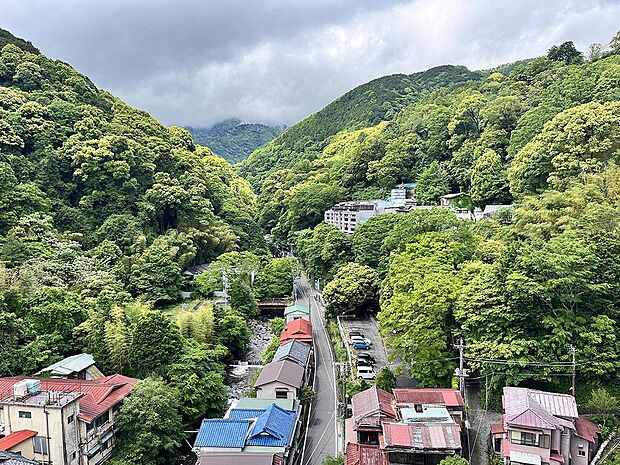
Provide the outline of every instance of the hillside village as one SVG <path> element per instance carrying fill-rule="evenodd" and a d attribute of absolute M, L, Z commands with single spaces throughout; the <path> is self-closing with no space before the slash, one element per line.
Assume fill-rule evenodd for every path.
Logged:
<path fill-rule="evenodd" d="M 180 126 L 165 124 L 101 88 L 62 60 L 48 58 L 31 43 L 0 28 L 0 465 L 619 465 L 620 452 L 620 32 L 582 51 L 570 40 L 545 45 L 544 55 L 474 71 L 460 65 L 440 65 L 424 71 L 378 77 L 356 87 L 285 130 L 232 120 L 237 138 L 221 142 L 234 166 Z M 160 49 L 153 58 L 160 67 L 179 53 Z M 235 80 L 230 69 L 220 81 Z"/>

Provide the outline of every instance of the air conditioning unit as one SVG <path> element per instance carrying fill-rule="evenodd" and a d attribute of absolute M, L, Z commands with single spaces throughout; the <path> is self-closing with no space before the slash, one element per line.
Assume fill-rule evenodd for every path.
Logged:
<path fill-rule="evenodd" d="M 13 385 L 13 393 L 14 397 L 19 398 L 24 397 L 28 395 L 28 386 L 25 379 Z"/>

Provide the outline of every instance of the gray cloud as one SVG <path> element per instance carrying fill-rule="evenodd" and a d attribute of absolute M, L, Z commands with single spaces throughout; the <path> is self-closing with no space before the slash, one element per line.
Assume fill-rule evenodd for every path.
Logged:
<path fill-rule="evenodd" d="M 462 64 L 478 69 L 542 54 L 553 44 L 572 39 L 584 51 L 591 42 L 606 42 L 618 30 L 620 14 L 620 1 L 608 0 L 469 0 L 130 0 L 1 0 L 0 25 L 36 44 L 46 55 L 68 62 L 95 82 L 135 106 L 146 109 L 167 124 L 206 125 L 232 116 L 254 121 L 290 124 L 317 110 L 356 85 L 386 74 L 415 72 L 444 63 Z"/>

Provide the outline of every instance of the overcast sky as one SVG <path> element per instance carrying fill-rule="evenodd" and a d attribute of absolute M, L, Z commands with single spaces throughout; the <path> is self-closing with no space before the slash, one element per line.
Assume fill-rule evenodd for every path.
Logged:
<path fill-rule="evenodd" d="M 293 124 L 355 86 L 386 74 L 415 72 L 442 64 L 463 64 L 475 70 L 546 53 L 550 45 L 572 39 L 584 52 L 592 42 L 607 42 L 620 27 L 620 0 L 159 0 L 0 0 L 0 26 L 34 43 L 46 56 L 66 61 L 95 82 L 135 106 L 146 110 L 167 124 L 203 126 L 231 117 L 260 122 Z"/>

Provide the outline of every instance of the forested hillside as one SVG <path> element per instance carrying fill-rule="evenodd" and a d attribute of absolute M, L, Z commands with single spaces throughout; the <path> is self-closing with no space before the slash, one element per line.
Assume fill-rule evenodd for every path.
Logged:
<path fill-rule="evenodd" d="M 331 282 L 325 289 L 325 299 L 332 314 L 380 308 L 378 318 L 388 345 L 423 386 L 449 384 L 458 355 L 454 345 L 462 337 L 466 340 L 469 366 L 497 395 L 501 386 L 525 383 L 567 392 L 573 345 L 578 359 L 578 395 L 586 400 L 593 386 L 600 385 L 615 390 L 620 372 L 620 302 L 618 295 L 620 238 L 620 34 L 606 51 L 585 58 L 569 43 L 550 48 L 549 55 L 515 65 L 507 76 L 493 71 L 482 79 L 432 91 L 391 119 L 367 128 L 340 132 L 313 161 L 276 172 L 264 182 L 260 195 L 263 223 L 281 238 L 291 237 L 309 273 Z M 326 224 L 319 224 L 322 212 L 337 200 L 384 197 L 390 188 L 403 181 L 417 181 L 416 192 L 419 201 L 431 205 L 449 191 L 469 192 L 475 206 L 515 202 L 513 222 L 507 217 L 474 222 L 458 220 L 448 209 L 420 210 L 401 215 L 380 215 L 359 226 L 351 237 Z M 376 275 L 374 286 L 366 281 Z"/>
<path fill-rule="evenodd" d="M 256 199 L 249 184 L 235 174 L 229 164 L 206 148 L 194 144 L 188 131 L 177 127 L 165 127 L 147 113 L 130 107 L 114 96 L 98 88 L 66 64 L 20 48 L 26 42 L 5 34 L 9 43 L 0 51 L 0 376 L 28 375 L 68 355 L 84 352 L 92 354 L 102 371 L 142 378 L 155 377 L 141 384 L 121 412 L 118 463 L 131 464 L 173 463 L 186 431 L 205 415 L 220 414 L 228 398 L 224 384 L 224 363 L 244 348 L 251 334 L 240 304 L 223 310 L 204 304 L 198 311 L 180 313 L 176 321 L 158 308 L 165 303 L 179 301 L 184 268 L 195 263 L 210 262 L 223 253 L 251 248 L 260 253 L 264 237 L 255 220 Z"/>
<path fill-rule="evenodd" d="M 480 74 L 474 73 L 461 66 L 441 66 L 429 70 L 411 75 L 398 74 L 379 78 L 357 87 L 334 101 L 318 112 L 291 127 L 270 143 L 254 152 L 240 167 L 241 174 L 251 182 L 256 189 L 260 190 L 270 175 L 281 169 L 291 168 L 304 170 L 308 163 L 316 159 L 334 135 L 343 130 L 352 130 L 366 127 L 394 117 L 402 108 L 418 100 L 424 92 L 441 86 L 450 86 L 480 78 Z"/>
<path fill-rule="evenodd" d="M 221 156 L 230 163 L 236 163 L 241 161 L 248 157 L 253 151 L 271 141 L 282 131 L 281 128 L 257 123 L 245 123 L 237 119 L 230 119 L 218 123 L 211 127 L 207 128 L 199 128 L 187 127 L 186 129 L 191 133 L 195 143 L 208 147 L 219 156 Z"/>

